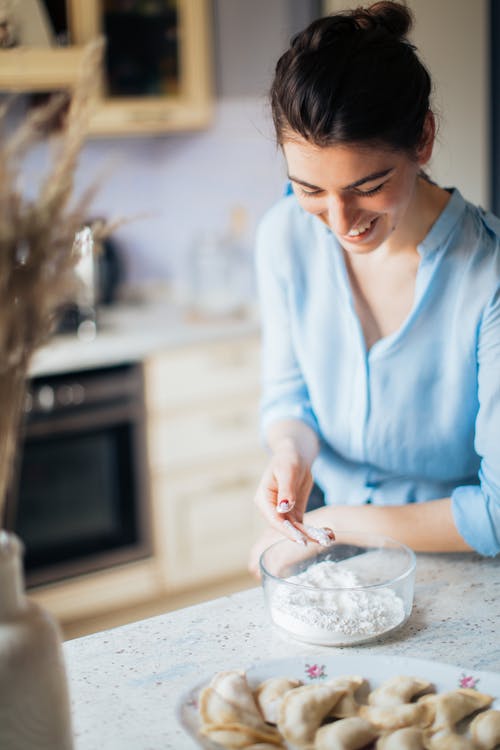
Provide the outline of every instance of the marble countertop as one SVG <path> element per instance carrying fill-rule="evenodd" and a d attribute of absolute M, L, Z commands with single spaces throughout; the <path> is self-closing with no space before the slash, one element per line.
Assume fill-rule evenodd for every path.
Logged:
<path fill-rule="evenodd" d="M 245 315 L 214 318 L 195 318 L 181 305 L 173 303 L 166 297 L 154 297 L 99 309 L 97 335 L 93 340 L 85 341 L 72 334 L 55 336 L 48 345 L 36 352 L 30 371 L 32 376 L 42 376 L 109 366 L 126 362 L 140 361 L 156 351 L 171 347 L 245 335 L 258 331 L 257 313 L 250 309 Z"/>
<path fill-rule="evenodd" d="M 193 750 L 196 746 L 176 720 L 176 707 L 180 696 L 203 678 L 221 670 L 246 668 L 259 661 L 294 656 L 356 654 L 411 657 L 456 665 L 465 669 L 500 672 L 500 640 L 497 633 L 500 616 L 500 559 L 483 559 L 476 555 L 418 555 L 414 607 L 409 621 L 391 636 L 364 645 L 336 648 L 309 646 L 288 639 L 277 632 L 268 619 L 260 587 L 132 624 L 64 643 L 64 649 L 72 698 L 76 750 L 168 750 Z"/>

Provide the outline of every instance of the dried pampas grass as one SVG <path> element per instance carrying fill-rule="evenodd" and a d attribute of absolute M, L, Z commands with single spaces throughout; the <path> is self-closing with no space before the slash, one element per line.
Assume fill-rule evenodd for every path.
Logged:
<path fill-rule="evenodd" d="M 30 201 L 23 196 L 19 186 L 24 158 L 34 144 L 45 138 L 50 124 L 67 107 L 67 96 L 56 95 L 45 105 L 32 111 L 12 134 L 6 135 L 6 106 L 0 114 L 0 274 L 0 527 L 3 521 L 5 500 L 11 480 L 24 401 L 27 376 L 32 355 L 48 338 L 53 328 L 57 308 L 66 300 L 71 289 L 72 270 L 79 258 L 75 235 L 82 225 L 95 190 L 94 185 L 72 206 L 74 175 L 96 93 L 95 88 L 102 56 L 103 42 L 99 40 L 87 45 L 79 78 L 71 94 L 70 102 L 48 172 L 42 180 L 36 198 Z"/>

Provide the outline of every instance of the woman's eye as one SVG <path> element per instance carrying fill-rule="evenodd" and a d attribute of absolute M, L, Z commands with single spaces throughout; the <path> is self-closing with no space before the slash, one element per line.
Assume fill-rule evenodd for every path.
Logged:
<path fill-rule="evenodd" d="M 319 195 L 322 191 L 320 190 L 308 190 L 304 188 L 301 186 L 299 186 L 299 190 L 301 195 L 304 196 L 311 197 Z"/>
<path fill-rule="evenodd" d="M 371 196 L 376 194 L 382 190 L 386 183 L 384 182 L 374 188 L 365 191 L 361 190 L 358 189 L 358 194 L 362 196 Z"/>

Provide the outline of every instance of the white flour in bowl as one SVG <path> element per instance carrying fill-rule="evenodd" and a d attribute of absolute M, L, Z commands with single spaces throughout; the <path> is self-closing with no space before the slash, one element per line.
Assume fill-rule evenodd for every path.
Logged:
<path fill-rule="evenodd" d="M 323 561 L 285 580 L 308 588 L 283 585 L 272 589 L 271 598 L 271 616 L 276 624 L 302 640 L 325 645 L 347 644 L 367 639 L 384 633 L 400 624 L 405 618 L 404 601 L 389 588 L 361 589 L 352 588 L 362 585 L 358 576 L 344 563 Z"/>

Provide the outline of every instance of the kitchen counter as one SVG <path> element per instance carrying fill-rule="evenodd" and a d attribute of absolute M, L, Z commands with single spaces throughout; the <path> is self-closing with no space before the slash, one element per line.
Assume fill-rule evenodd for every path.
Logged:
<path fill-rule="evenodd" d="M 129 625 L 65 643 L 64 647 L 73 705 L 76 750 L 168 750 L 190 750 L 197 747 L 176 721 L 176 706 L 180 695 L 203 678 L 221 670 L 245 668 L 258 661 L 302 655 L 329 653 L 404 656 L 450 663 L 464 668 L 500 672 L 500 641 L 497 634 L 500 617 L 500 560 L 483 559 L 476 555 L 454 554 L 450 555 L 418 555 L 414 608 L 409 621 L 391 636 L 360 646 L 340 649 L 304 645 L 287 639 L 274 630 L 266 615 L 260 587 Z"/>
<path fill-rule="evenodd" d="M 190 315 L 184 307 L 165 298 L 152 296 L 152 298 L 134 302 L 123 303 L 101 308 L 98 313 L 98 326 L 96 338 L 89 341 L 80 340 L 75 334 L 56 335 L 46 346 L 36 352 L 30 371 L 32 376 L 44 376 L 110 366 L 128 362 L 140 361 L 149 355 L 170 347 L 247 335 L 258 330 L 256 311 L 249 310 L 245 315 L 201 319 Z"/>

